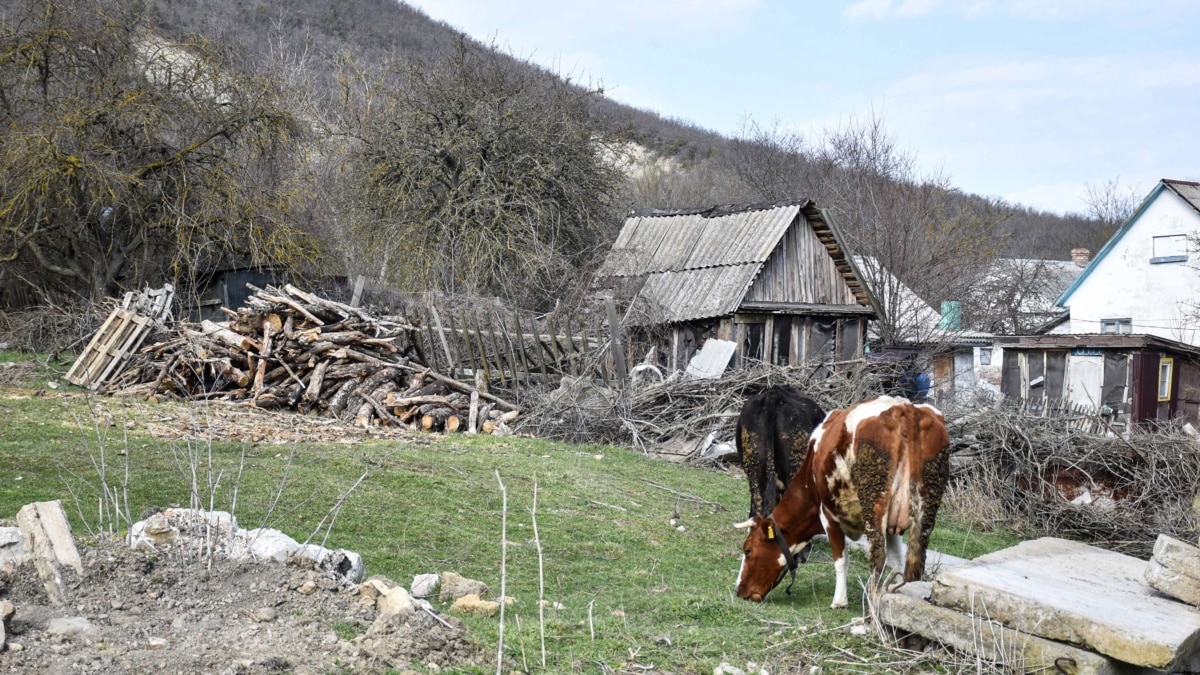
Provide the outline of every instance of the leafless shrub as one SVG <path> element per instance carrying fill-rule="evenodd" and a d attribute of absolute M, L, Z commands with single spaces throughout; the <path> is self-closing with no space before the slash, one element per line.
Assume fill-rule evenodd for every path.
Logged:
<path fill-rule="evenodd" d="M 73 302 L 49 303 L 25 309 L 5 312 L 0 310 L 0 343 L 7 343 L 10 349 L 26 352 L 54 354 L 80 348 L 95 332 L 114 307 L 109 303 L 92 303 L 81 299 Z"/>
<path fill-rule="evenodd" d="M 1128 435 L 1088 433 L 1077 430 L 1078 420 L 1038 417 L 1007 406 L 964 417 L 952 426 L 951 437 L 956 443 L 956 465 L 950 501 L 970 499 L 982 512 L 979 518 L 1008 520 L 1008 527 L 1024 522 L 1036 534 L 1069 538 L 1144 557 L 1149 554 L 1159 532 L 1190 540 L 1197 536 L 1197 515 L 1192 505 L 1200 482 L 1200 459 L 1196 438 L 1184 432 L 1179 424 L 1165 424 L 1149 432 L 1135 432 Z M 1005 515 L 982 515 L 996 510 L 1001 506 Z"/>

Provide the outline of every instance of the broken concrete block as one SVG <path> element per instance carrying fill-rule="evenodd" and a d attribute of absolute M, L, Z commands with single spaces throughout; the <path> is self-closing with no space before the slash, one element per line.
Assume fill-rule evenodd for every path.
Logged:
<path fill-rule="evenodd" d="M 1069 645 L 1048 640 L 1009 629 L 986 617 L 969 614 L 933 605 L 926 601 L 932 582 L 909 582 L 897 592 L 880 595 L 876 615 L 882 624 L 920 635 L 981 659 L 1006 666 L 1019 666 L 1022 672 L 1051 675 L 1067 672 L 1076 675 L 1119 675 L 1129 671 L 1129 667 L 1110 658 Z"/>
<path fill-rule="evenodd" d="M 38 502 L 25 505 L 18 512 L 17 521 L 22 533 L 24 546 L 31 554 L 50 601 L 56 605 L 66 604 L 66 589 L 62 576 L 62 569 L 70 566 L 79 576 L 83 574 L 82 562 L 74 542 L 71 530 L 60 501 L 56 500 L 48 502 Z"/>
<path fill-rule="evenodd" d="M 0 570 L 14 568 L 30 560 L 30 554 L 24 546 L 20 527 L 0 527 Z"/>
<path fill-rule="evenodd" d="M 1076 542 L 1053 538 L 1042 538 L 976 558 L 972 563 L 944 571 L 933 583 L 931 599 L 936 606 L 988 617 L 1011 629 L 1055 641 L 1068 642 L 1134 665 L 1170 670 L 1195 670 L 1200 661 L 1196 653 L 1200 643 L 1200 614 L 1190 607 L 1159 595 L 1144 582 L 1146 561 Z"/>
<path fill-rule="evenodd" d="M 472 593 L 462 596 L 455 601 L 450 608 L 450 612 L 454 614 L 479 616 L 480 617 L 488 617 L 495 616 L 499 609 L 499 604 L 494 601 L 481 600 L 478 595 Z"/>
<path fill-rule="evenodd" d="M 1188 576 L 1200 584 L 1200 548 L 1174 538 L 1164 534 L 1160 534 L 1155 545 L 1152 558 L 1164 567 L 1177 573 Z"/>
<path fill-rule="evenodd" d="M 1200 606 L 1200 581 L 1162 565 L 1158 560 L 1152 559 L 1146 564 L 1145 573 L 1145 580 L 1153 588 L 1170 597 L 1195 606 Z"/>
<path fill-rule="evenodd" d="M 443 601 L 455 600 L 469 594 L 474 594 L 481 598 L 489 597 L 490 589 L 485 583 L 475 580 L 465 578 L 454 572 L 448 572 L 441 574 L 441 580 L 439 598 Z"/>

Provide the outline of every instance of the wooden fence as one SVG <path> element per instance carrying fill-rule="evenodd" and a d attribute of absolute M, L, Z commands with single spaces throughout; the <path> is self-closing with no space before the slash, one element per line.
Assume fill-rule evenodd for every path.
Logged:
<path fill-rule="evenodd" d="M 1007 398 L 1005 404 L 1033 416 L 1065 420 L 1068 427 L 1085 433 L 1098 434 L 1109 430 L 1110 425 L 1116 423 L 1116 419 L 1108 420 L 1093 406 L 1081 404 L 1058 398 L 1037 398 L 1019 399 Z M 1124 427 L 1123 423 L 1117 426 Z"/>
<path fill-rule="evenodd" d="M 420 329 L 422 350 L 427 363 L 436 370 L 459 379 L 478 377 L 501 386 L 512 387 L 557 381 L 562 375 L 597 377 L 607 380 L 617 377 L 617 370 L 612 362 L 611 335 L 606 318 L 597 312 L 535 316 L 493 306 L 457 310 L 428 303 L 421 308 L 422 316 Z"/>

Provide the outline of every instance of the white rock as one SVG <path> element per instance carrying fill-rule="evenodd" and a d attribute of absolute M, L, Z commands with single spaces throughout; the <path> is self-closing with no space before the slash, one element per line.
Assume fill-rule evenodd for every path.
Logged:
<path fill-rule="evenodd" d="M 713 675 L 746 675 L 744 671 L 726 662 L 721 662 L 713 671 Z"/>
<path fill-rule="evenodd" d="M 365 564 L 360 555 L 355 552 L 344 549 L 331 550 L 318 545 L 307 544 L 300 545 L 292 555 L 309 559 L 315 562 L 320 566 L 333 572 L 353 583 L 361 583 L 366 576 Z"/>
<path fill-rule="evenodd" d="M 244 542 L 245 551 L 249 552 L 249 557 L 259 560 L 270 560 L 281 563 L 285 562 L 288 557 L 297 551 L 300 546 L 294 539 L 280 531 L 270 528 L 260 528 L 251 530 L 245 530 L 237 532 L 237 538 Z M 231 557 L 243 557 L 235 555 L 231 551 Z"/>
<path fill-rule="evenodd" d="M 70 639 L 93 639 L 98 633 L 97 628 L 84 617 L 52 618 L 47 625 L 46 632 L 55 635 L 60 635 Z"/>
<path fill-rule="evenodd" d="M 414 576 L 411 585 L 411 593 L 414 597 L 421 598 L 433 596 L 437 592 L 440 582 L 440 575 L 436 574 L 419 574 Z"/>

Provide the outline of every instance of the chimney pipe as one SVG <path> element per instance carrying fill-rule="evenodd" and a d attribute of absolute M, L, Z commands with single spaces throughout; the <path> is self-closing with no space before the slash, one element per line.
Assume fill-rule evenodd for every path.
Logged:
<path fill-rule="evenodd" d="M 1071 251 L 1071 257 L 1075 265 L 1082 268 L 1087 266 L 1090 260 L 1091 252 L 1088 248 L 1073 248 Z"/>

